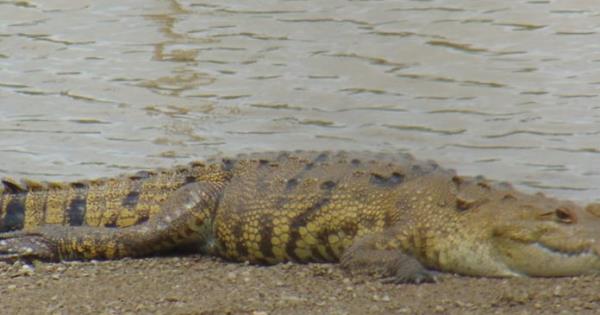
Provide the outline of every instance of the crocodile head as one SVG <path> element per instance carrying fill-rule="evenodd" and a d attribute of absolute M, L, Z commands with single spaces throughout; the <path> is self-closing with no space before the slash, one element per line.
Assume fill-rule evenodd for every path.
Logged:
<path fill-rule="evenodd" d="M 496 253 L 510 271 L 523 275 L 534 276 L 566 276 L 595 273 L 600 273 L 600 205 L 592 204 L 584 208 L 565 202 L 538 206 L 531 204 L 526 204 L 514 209 L 512 214 L 505 216 L 491 225 L 491 234 L 490 243 Z"/>
<path fill-rule="evenodd" d="M 591 204 L 586 207 L 581 207 L 573 203 L 561 201 L 538 194 L 532 195 L 520 193 L 511 188 L 501 189 L 491 188 L 485 185 L 473 185 L 473 189 L 467 188 L 456 196 L 458 213 L 454 218 L 456 224 L 449 224 L 453 228 L 445 233 L 446 238 L 438 240 L 445 245 L 433 267 L 444 270 L 468 275 L 485 276 L 570 276 L 586 274 L 600 273 L 600 204 Z"/>

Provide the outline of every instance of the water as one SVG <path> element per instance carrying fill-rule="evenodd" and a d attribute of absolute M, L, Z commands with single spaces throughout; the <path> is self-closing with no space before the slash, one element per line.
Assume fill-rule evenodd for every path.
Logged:
<path fill-rule="evenodd" d="M 600 200 L 600 100 L 600 3 L 596 1 L 342 1 L 53 1 L 0 1 L 0 175 L 55 180 L 105 176 L 141 169 L 178 164 L 218 154 L 285 149 L 352 149 L 380 151 L 406 150 L 423 159 L 434 159 L 467 175 L 483 174 L 491 178 L 510 181 L 526 191 L 543 191 L 555 196 L 583 202 Z"/>

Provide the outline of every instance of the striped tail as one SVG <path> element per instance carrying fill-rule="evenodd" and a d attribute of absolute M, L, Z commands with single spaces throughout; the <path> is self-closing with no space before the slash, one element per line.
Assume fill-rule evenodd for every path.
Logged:
<path fill-rule="evenodd" d="M 174 191 L 188 183 L 204 180 L 216 175 L 214 170 L 209 170 L 202 163 L 193 163 L 187 166 L 182 166 L 170 169 L 153 171 L 142 171 L 133 175 L 102 179 L 65 183 L 39 182 L 27 180 L 19 181 L 9 178 L 1 179 L 0 184 L 0 233 L 10 231 L 33 228 L 45 224 L 55 224 L 77 226 L 85 225 L 89 226 L 122 227 L 134 225 L 145 221 L 152 215 L 158 212 L 163 201 Z"/>

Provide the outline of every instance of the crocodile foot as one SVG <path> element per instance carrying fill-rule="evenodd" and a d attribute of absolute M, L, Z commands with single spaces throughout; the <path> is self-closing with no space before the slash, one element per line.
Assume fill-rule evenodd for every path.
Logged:
<path fill-rule="evenodd" d="M 428 269 L 424 266 L 413 256 L 398 249 L 378 249 L 372 246 L 376 240 L 374 237 L 368 237 L 350 247 L 342 256 L 340 260 L 342 268 L 347 270 L 354 274 L 359 273 L 373 275 L 379 277 L 383 283 L 392 283 L 396 284 L 405 283 L 421 283 L 436 282 L 436 272 Z"/>
<path fill-rule="evenodd" d="M 439 273 L 421 267 L 411 270 L 406 270 L 406 266 L 405 269 L 397 270 L 389 276 L 384 276 L 380 279 L 382 283 L 402 284 L 409 283 L 417 284 L 426 283 L 436 283 L 438 280 L 436 275 Z"/>
<path fill-rule="evenodd" d="M 407 283 L 412 283 L 416 284 L 437 282 L 436 272 L 427 269 L 420 264 L 417 260 L 410 256 L 393 252 L 393 255 L 375 255 L 359 257 L 343 257 L 342 261 L 342 268 L 346 269 L 352 274 L 367 274 L 380 278 L 382 283 L 402 284 Z"/>

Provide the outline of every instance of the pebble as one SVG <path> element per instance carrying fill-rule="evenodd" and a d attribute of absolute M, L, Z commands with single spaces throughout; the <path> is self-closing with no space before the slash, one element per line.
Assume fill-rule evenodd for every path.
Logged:
<path fill-rule="evenodd" d="M 72 313 L 82 310 L 83 306 L 76 303 L 94 295 L 113 294 L 103 288 L 117 284 L 121 292 L 110 296 L 113 300 L 128 305 L 123 309 L 107 308 L 97 301 L 85 306 L 100 312 L 124 313 L 127 309 L 134 313 L 156 313 L 169 314 L 166 308 L 183 307 L 184 313 L 194 307 L 209 307 L 202 310 L 217 311 L 231 310 L 231 305 L 236 305 L 247 314 L 267 315 L 294 310 L 309 310 L 325 314 L 384 313 L 407 314 L 422 313 L 427 314 L 482 313 L 482 309 L 488 310 L 487 314 L 513 312 L 528 314 L 535 314 L 543 310 L 566 314 L 581 313 L 593 313 L 597 306 L 600 296 L 593 288 L 594 282 L 586 283 L 587 287 L 561 279 L 531 279 L 513 279 L 501 290 L 480 293 L 488 299 L 482 301 L 479 297 L 456 292 L 456 285 L 474 290 L 497 287 L 500 281 L 484 279 L 457 278 L 438 284 L 423 286 L 406 286 L 399 290 L 392 290 L 373 281 L 359 282 L 350 277 L 340 277 L 333 280 L 308 275 L 314 279 L 297 278 L 298 271 L 309 270 L 303 265 L 288 266 L 291 270 L 283 272 L 277 268 L 271 277 L 269 269 L 197 261 L 189 267 L 182 268 L 176 260 L 156 259 L 124 262 L 104 262 L 97 266 L 88 262 L 75 265 L 46 264 L 34 269 L 28 266 L 3 267 L 5 301 L 17 305 L 7 309 L 13 312 L 23 305 L 15 302 L 23 297 L 31 301 L 32 297 L 45 301 L 37 307 L 53 306 L 43 313 L 57 312 Z M 153 302 L 141 302 L 137 293 L 147 290 L 157 298 Z M 218 297 L 228 297 L 225 304 L 211 304 L 209 297 L 213 292 Z M 166 291 L 158 293 L 153 288 L 156 283 L 171 283 Z M 31 278 L 9 276 L 25 272 L 35 272 Z M 145 281 L 144 289 L 125 281 Z M 239 286 L 237 281 L 249 281 L 252 287 Z M 85 275 L 97 278 L 92 287 Z M 172 278 L 168 268 L 179 269 Z M 108 270 L 104 267 L 114 267 L 120 273 Z M 430 291 L 437 292 L 433 301 Z M 82 286 L 80 290 L 77 286 L 71 289 L 72 284 Z M 196 276 L 198 281 L 188 281 Z M 477 287 L 468 287 L 474 282 Z M 129 275 L 122 277 L 123 271 Z M 103 270 L 97 275 L 97 269 Z"/>
<path fill-rule="evenodd" d="M 558 285 L 554 287 L 553 294 L 554 296 L 559 297 L 563 294 L 561 294 L 561 289 L 562 289 L 560 285 Z"/>

